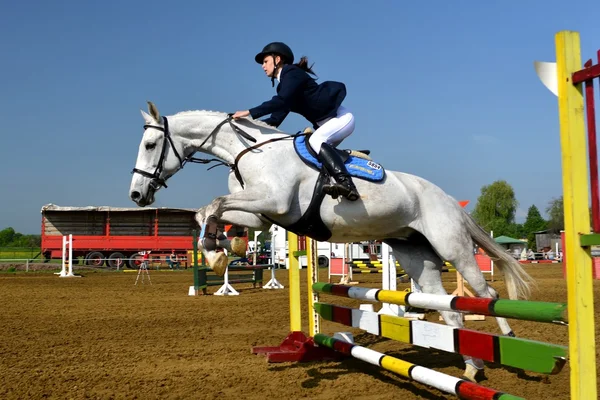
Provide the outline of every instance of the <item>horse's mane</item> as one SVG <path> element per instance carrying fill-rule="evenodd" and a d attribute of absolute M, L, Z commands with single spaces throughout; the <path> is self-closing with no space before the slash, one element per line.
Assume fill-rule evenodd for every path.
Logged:
<path fill-rule="evenodd" d="M 285 133 L 277 128 L 264 122 L 261 120 L 255 120 L 248 118 L 243 118 L 235 122 L 239 123 L 243 123 L 258 128 L 265 128 L 270 130 L 276 133 Z M 220 116 L 224 119 L 227 118 L 228 114 L 224 112 L 219 111 L 203 110 L 190 110 L 178 112 L 175 116 L 184 116 L 188 115 L 201 113 L 206 115 L 215 116 Z"/>

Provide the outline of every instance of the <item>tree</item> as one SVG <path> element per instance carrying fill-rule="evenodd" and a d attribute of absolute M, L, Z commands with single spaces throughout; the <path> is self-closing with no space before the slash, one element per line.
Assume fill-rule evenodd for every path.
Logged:
<path fill-rule="evenodd" d="M 483 186 L 472 215 L 476 222 L 488 231 L 493 231 L 495 236 L 515 234 L 518 229 L 514 220 L 518 203 L 515 197 L 513 188 L 505 180 L 500 180 L 492 183 L 491 185 Z"/>
<path fill-rule="evenodd" d="M 39 247 L 41 244 L 41 235 L 24 235 L 15 231 L 11 226 L 0 231 L 0 247 Z"/>
<path fill-rule="evenodd" d="M 508 236 L 515 238 L 522 238 L 526 236 L 525 230 L 523 224 L 513 223 L 508 226 L 508 230 L 505 234 Z M 493 236 L 497 236 L 496 234 Z"/>
<path fill-rule="evenodd" d="M 15 236 L 15 231 L 11 226 L 0 231 L 0 247 L 5 247 L 9 245 L 14 240 Z"/>
<path fill-rule="evenodd" d="M 13 241 L 9 245 L 9 247 L 39 247 L 41 244 L 41 235 L 23 235 L 17 232 Z"/>
<path fill-rule="evenodd" d="M 528 210 L 527 218 L 523 226 L 528 243 L 528 248 L 536 248 L 535 232 L 547 229 L 548 223 L 547 221 L 543 219 L 538 209 L 534 204 Z"/>
<path fill-rule="evenodd" d="M 548 204 L 546 211 L 549 217 L 548 225 L 547 226 L 553 233 L 558 234 L 562 230 L 564 230 L 564 209 L 563 198 L 562 196 L 558 198 L 553 198 Z"/>

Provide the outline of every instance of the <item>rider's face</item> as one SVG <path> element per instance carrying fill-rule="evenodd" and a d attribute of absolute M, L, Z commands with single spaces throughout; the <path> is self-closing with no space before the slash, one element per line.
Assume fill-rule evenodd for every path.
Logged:
<path fill-rule="evenodd" d="M 262 68 L 268 77 L 272 77 L 275 72 L 275 63 L 279 63 L 280 61 L 280 57 L 278 56 L 271 56 L 269 55 L 264 57 L 262 65 Z"/>

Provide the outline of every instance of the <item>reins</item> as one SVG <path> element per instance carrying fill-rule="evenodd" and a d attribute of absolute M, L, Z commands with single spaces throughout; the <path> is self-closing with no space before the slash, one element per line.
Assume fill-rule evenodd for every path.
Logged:
<path fill-rule="evenodd" d="M 240 152 L 236 157 L 234 163 L 231 167 L 237 179 L 240 183 L 243 189 L 244 185 L 243 179 L 240 174 L 238 166 L 239 161 L 243 155 L 266 144 L 283 140 L 295 139 L 297 137 L 309 135 L 309 133 L 298 133 L 296 134 L 290 135 L 282 137 L 271 139 L 268 140 L 247 148 Z"/>
<path fill-rule="evenodd" d="M 243 155 L 266 144 L 279 141 L 293 139 L 300 136 L 310 135 L 307 133 L 300 133 L 272 139 L 265 141 L 249 147 L 240 152 L 236 157 L 233 164 L 215 158 L 209 159 L 199 158 L 193 157 L 193 153 L 182 159 L 173 143 L 169 128 L 168 119 L 163 116 L 164 127 L 146 124 L 144 125 L 144 129 L 153 128 L 163 132 L 165 138 L 158 163 L 154 173 L 134 168 L 132 173 L 138 173 L 152 179 L 151 183 L 156 190 L 161 186 L 167 188 L 166 181 L 172 174 L 168 177 L 162 178 L 160 176 L 164 168 L 164 166 L 167 143 L 171 146 L 179 162 L 181 170 L 188 162 L 192 163 L 205 164 L 216 162 L 218 163 L 212 166 L 208 170 L 221 165 L 226 165 L 230 167 L 243 188 L 244 184 L 241 174 L 238 168 L 239 161 Z M 202 148 L 212 136 L 218 132 L 222 126 L 228 123 L 234 132 L 251 142 L 256 143 L 257 140 L 238 126 L 233 123 L 232 114 L 228 114 L 228 117 L 219 123 L 204 140 L 197 149 Z"/>

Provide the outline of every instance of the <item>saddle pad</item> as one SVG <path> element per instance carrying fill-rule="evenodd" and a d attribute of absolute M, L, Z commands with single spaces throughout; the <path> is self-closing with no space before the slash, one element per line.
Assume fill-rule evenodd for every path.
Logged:
<path fill-rule="evenodd" d="M 373 161 L 360 158 L 350 155 L 345 163 L 346 168 L 351 176 L 373 182 L 378 182 L 384 179 L 385 175 L 385 170 L 381 165 Z M 302 160 L 308 165 L 320 171 L 322 167 L 322 165 L 312 154 L 307 147 L 306 136 L 299 136 L 294 139 L 294 146 L 297 153 Z"/>

